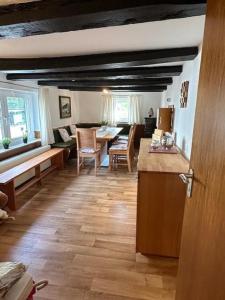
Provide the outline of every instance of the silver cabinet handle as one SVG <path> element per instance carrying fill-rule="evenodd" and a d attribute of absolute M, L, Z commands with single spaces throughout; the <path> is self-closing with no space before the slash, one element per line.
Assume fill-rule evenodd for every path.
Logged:
<path fill-rule="evenodd" d="M 183 174 L 179 174 L 179 176 L 184 183 L 187 184 L 189 183 L 189 179 L 192 179 L 193 178 L 193 174 L 185 173 L 181 173 Z"/>
<path fill-rule="evenodd" d="M 187 184 L 187 197 L 190 198 L 191 198 L 192 194 L 192 188 L 194 176 L 194 173 L 192 169 L 190 169 L 188 173 L 185 173 L 179 174 L 180 179 L 184 182 L 183 183 Z"/>

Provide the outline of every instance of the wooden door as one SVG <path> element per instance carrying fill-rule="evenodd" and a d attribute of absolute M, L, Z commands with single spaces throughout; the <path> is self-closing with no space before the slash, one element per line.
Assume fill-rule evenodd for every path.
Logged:
<path fill-rule="evenodd" d="M 193 143 L 191 162 L 191 166 L 194 170 L 194 181 L 192 198 L 186 200 L 182 239 L 180 262 L 178 274 L 178 280 L 176 300 L 225 300 L 225 4 L 224 0 L 209 0 L 208 5 L 205 32 L 203 46 L 203 53 L 201 69 Z"/>
<path fill-rule="evenodd" d="M 172 108 L 159 108 L 158 113 L 158 129 L 163 130 L 165 132 L 171 132 L 172 122 Z"/>

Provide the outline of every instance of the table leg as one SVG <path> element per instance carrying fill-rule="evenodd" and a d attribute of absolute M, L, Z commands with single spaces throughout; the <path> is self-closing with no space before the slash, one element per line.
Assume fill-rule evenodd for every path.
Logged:
<path fill-rule="evenodd" d="M 101 167 L 109 167 L 109 162 L 108 147 L 108 142 L 106 141 L 105 140 L 104 145 L 101 152 Z"/>

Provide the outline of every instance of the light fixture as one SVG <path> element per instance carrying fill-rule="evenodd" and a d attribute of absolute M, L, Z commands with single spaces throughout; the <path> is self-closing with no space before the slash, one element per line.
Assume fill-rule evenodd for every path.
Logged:
<path fill-rule="evenodd" d="M 109 90 L 105 88 L 103 90 L 104 95 L 105 94 L 109 94 Z"/>

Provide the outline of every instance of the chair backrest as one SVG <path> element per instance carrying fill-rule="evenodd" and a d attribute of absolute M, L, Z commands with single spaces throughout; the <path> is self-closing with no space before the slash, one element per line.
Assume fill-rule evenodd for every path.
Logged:
<path fill-rule="evenodd" d="M 133 146 L 134 142 L 134 138 L 136 129 L 136 125 L 132 125 L 130 128 L 128 139 L 128 152 Z"/>
<path fill-rule="evenodd" d="M 86 128 L 78 128 L 76 129 L 77 143 L 77 148 L 78 152 L 81 148 L 92 148 L 96 150 L 97 149 L 96 136 L 96 129 Z"/>

